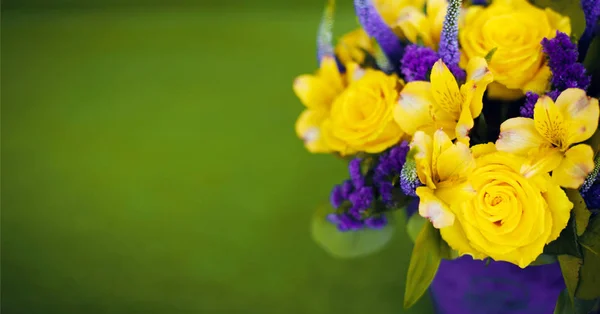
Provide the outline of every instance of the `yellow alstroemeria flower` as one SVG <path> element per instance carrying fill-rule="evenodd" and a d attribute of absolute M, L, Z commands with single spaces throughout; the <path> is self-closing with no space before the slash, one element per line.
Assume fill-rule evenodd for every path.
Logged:
<path fill-rule="evenodd" d="M 474 123 L 473 119 L 479 116 L 483 107 L 482 98 L 488 84 L 493 81 L 493 76 L 487 67 L 487 63 L 484 58 L 472 58 L 467 67 L 467 82 L 459 88 L 457 81 L 444 63 L 440 59 L 435 63 L 432 69 L 430 78 L 431 82 L 421 81 L 408 82 L 400 94 L 400 98 L 394 112 L 394 118 L 403 131 L 410 135 L 414 134 L 419 130 L 432 134 L 435 130 L 442 129 L 452 139 L 456 138 L 465 144 L 469 144 L 469 132 Z"/>
<path fill-rule="evenodd" d="M 546 91 L 551 73 L 546 63 L 540 42 L 544 38 L 553 38 L 558 30 L 567 34 L 571 33 L 571 26 L 569 18 L 561 15 L 548 8 L 544 9 L 535 7 L 526 0 L 494 0 L 488 7 L 472 6 L 467 9 L 459 34 L 460 43 L 465 59 L 485 56 L 493 49 L 497 49 L 489 65 L 490 69 L 494 75 L 495 83 L 490 85 L 488 94 L 490 98 L 513 99 L 521 97 L 524 91 L 532 91 L 539 93 Z"/>
<path fill-rule="evenodd" d="M 529 177 L 542 173 L 552 172 L 552 178 L 563 187 L 570 188 L 579 188 L 587 176 L 594 169 L 593 150 L 589 145 L 583 144 L 574 145 L 590 138 L 597 129 L 600 112 L 598 99 L 588 97 L 583 89 L 570 88 L 562 92 L 555 102 L 548 96 L 540 97 L 534 108 L 534 118 L 510 118 L 501 125 L 499 138 L 496 142 L 496 146 L 499 151 L 508 152 L 528 157 L 521 170 L 525 177 Z"/>
<path fill-rule="evenodd" d="M 471 150 L 475 159 L 476 167 L 469 176 L 468 183 L 473 192 L 471 197 L 454 198 L 450 204 L 450 209 L 455 216 L 454 224 L 440 229 L 441 237 L 460 255 L 470 255 L 476 259 L 491 258 L 498 261 L 506 261 L 524 268 L 536 259 L 543 251 L 544 246 L 557 238 L 566 226 L 573 206 L 563 190 L 545 173 L 527 178 L 519 172 L 526 158 L 509 153 L 496 151 L 493 143 L 473 146 Z"/>
<path fill-rule="evenodd" d="M 404 38 L 413 43 L 417 43 L 419 37 L 426 46 L 435 49 L 438 45 L 445 15 L 447 6 L 447 0 L 374 0 L 375 5 L 385 22 L 392 28 L 399 37 Z M 425 12 L 422 11 L 425 6 Z"/>
<path fill-rule="evenodd" d="M 398 143 L 404 134 L 394 121 L 392 111 L 398 97 L 398 93 L 403 83 L 396 75 L 387 75 L 381 71 L 371 70 L 355 70 L 351 76 L 357 78 L 333 103 L 329 117 L 322 124 L 324 140 L 331 149 L 343 155 L 353 154 L 359 152 L 378 153 Z"/>
<path fill-rule="evenodd" d="M 411 148 L 416 150 L 415 159 L 417 174 L 424 186 L 416 188 L 416 194 L 420 197 L 419 211 L 420 215 L 430 220 L 436 229 L 452 226 L 454 222 L 455 216 L 448 206 L 457 199 L 465 198 L 471 193 L 465 183 L 468 176 L 475 167 L 474 159 L 468 146 L 461 142 L 453 143 L 446 133 L 441 130 L 437 130 L 432 137 L 421 130 L 416 132 L 411 143 Z"/>
<path fill-rule="evenodd" d="M 365 60 L 367 53 L 374 54 L 374 46 L 372 41 L 367 34 L 361 27 L 357 29 L 347 33 L 339 39 L 335 48 L 335 53 L 342 64 L 347 64 L 352 62 L 362 64 Z"/>
<path fill-rule="evenodd" d="M 334 101 L 342 92 L 347 84 L 343 75 L 339 72 L 336 61 L 333 57 L 326 56 L 322 59 L 319 70 L 313 75 L 308 74 L 297 77 L 293 84 L 293 89 L 296 95 L 307 108 L 301 114 L 296 123 L 295 129 L 298 137 L 303 140 L 307 149 L 313 153 L 326 153 L 332 151 L 322 139 L 321 126 L 324 120 L 328 117 L 331 106 Z"/>

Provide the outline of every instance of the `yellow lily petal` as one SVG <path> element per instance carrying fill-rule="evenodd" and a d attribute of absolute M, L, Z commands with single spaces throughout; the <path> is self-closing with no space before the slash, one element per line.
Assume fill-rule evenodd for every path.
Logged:
<path fill-rule="evenodd" d="M 469 108 L 463 108 L 458 122 L 456 126 L 455 130 L 457 141 L 464 144 L 468 146 L 470 142 L 469 134 L 474 125 L 474 121 Z"/>
<path fill-rule="evenodd" d="M 460 92 L 457 82 L 453 75 L 441 59 L 433 65 L 430 78 L 432 95 L 436 105 L 452 116 L 455 120 L 459 119 L 463 101 L 463 97 Z"/>
<path fill-rule="evenodd" d="M 326 153 L 331 152 L 331 150 L 323 138 L 321 130 L 321 125 L 327 116 L 324 112 L 317 111 L 306 109 L 301 114 L 296 122 L 295 129 L 298 137 L 302 139 L 307 149 L 313 153 Z"/>
<path fill-rule="evenodd" d="M 538 132 L 535 126 L 535 123 L 533 119 L 519 117 L 509 119 L 502 123 L 500 127 L 500 134 L 498 139 L 496 142 L 496 147 L 498 150 L 515 154 L 525 156 L 533 149 L 535 149 L 547 142 Z"/>
<path fill-rule="evenodd" d="M 592 148 L 588 145 L 584 144 L 580 144 L 570 148 L 565 154 L 565 157 L 557 168 L 553 171 L 552 176 L 553 180 L 562 187 L 576 189 L 582 185 L 586 177 L 590 174 L 594 167 L 594 163 L 593 158 L 594 154 Z"/>
<path fill-rule="evenodd" d="M 408 41 L 415 43 L 417 42 L 417 38 L 420 37 L 424 44 L 430 48 L 434 48 L 433 40 L 431 36 L 430 26 L 427 18 L 422 11 L 415 7 L 409 6 L 401 10 L 398 20 L 396 22 L 395 26 L 399 28 Z"/>
<path fill-rule="evenodd" d="M 564 156 L 560 150 L 556 148 L 545 146 L 530 151 L 528 158 L 522 166 L 520 170 L 521 174 L 526 178 L 530 178 L 536 175 L 542 174 L 546 174 L 555 169 L 559 166 L 562 161 Z"/>
<path fill-rule="evenodd" d="M 307 108 L 319 110 L 329 110 L 335 98 L 342 92 L 344 87 L 342 77 L 338 70 L 335 60 L 331 57 L 324 57 L 321 63 L 321 67 L 316 75 L 301 75 L 294 80 L 293 89 L 296 95 Z"/>
<path fill-rule="evenodd" d="M 434 121 L 430 113 L 430 108 L 434 101 L 431 92 L 431 85 L 429 82 L 419 81 L 414 81 L 406 84 L 400 93 L 398 103 L 394 110 L 394 119 L 405 133 L 411 135 L 424 126 L 429 125 L 433 125 Z"/>
<path fill-rule="evenodd" d="M 450 210 L 447 204 L 438 199 L 433 193 L 432 190 L 426 187 L 419 187 L 415 190 L 420 199 L 419 208 L 419 213 L 423 218 L 428 218 L 436 229 L 452 226 L 455 220 L 455 215 Z"/>
<path fill-rule="evenodd" d="M 433 135 L 432 152 L 431 157 L 431 161 L 432 175 L 434 179 L 434 182 L 440 182 L 439 178 L 437 165 L 439 156 L 446 150 L 452 147 L 452 142 L 450 138 L 446 133 L 441 130 L 436 130 Z"/>
<path fill-rule="evenodd" d="M 465 86 L 472 91 L 473 95 L 470 104 L 470 108 L 472 117 L 475 118 L 479 116 L 482 110 L 483 106 L 482 98 L 487 87 L 493 80 L 493 73 L 489 70 L 488 65 L 485 59 L 480 57 L 474 57 L 470 59 L 466 69 L 467 71 L 467 82 L 462 86 Z M 464 92 L 462 97 L 465 97 Z M 464 87 L 460 89 L 462 91 Z"/>
<path fill-rule="evenodd" d="M 417 171 L 417 174 L 421 182 L 432 189 L 435 189 L 435 184 L 433 181 L 432 166 L 432 151 L 433 141 L 431 137 L 422 131 L 417 131 L 414 135 L 411 144 L 411 149 L 416 149 L 415 159 Z"/>
<path fill-rule="evenodd" d="M 598 122 L 600 115 L 600 108 L 598 103 L 598 99 L 592 98 L 587 96 L 585 90 L 574 88 L 569 88 L 562 92 L 558 97 L 556 101 L 556 106 L 558 107 L 565 119 L 569 121 L 565 145 L 582 142 L 590 138 L 595 132 L 598 126 Z"/>
<path fill-rule="evenodd" d="M 566 124 L 563 116 L 559 108 L 549 96 L 542 96 L 535 105 L 534 110 L 534 121 L 536 129 L 547 141 L 558 147 L 564 148 L 569 146 L 565 143 L 566 131 Z"/>
<path fill-rule="evenodd" d="M 459 142 L 445 150 L 440 154 L 435 165 L 437 169 L 438 176 L 441 182 L 446 181 L 451 181 L 455 182 L 462 178 L 466 178 L 471 173 L 475 166 L 475 161 L 468 146 Z"/>

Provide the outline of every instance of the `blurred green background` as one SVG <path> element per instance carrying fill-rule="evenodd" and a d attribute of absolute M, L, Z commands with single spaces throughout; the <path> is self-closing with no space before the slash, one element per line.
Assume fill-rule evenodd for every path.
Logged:
<path fill-rule="evenodd" d="M 77 313 L 402 313 L 404 282 L 411 245 L 403 229 L 398 231 L 388 247 L 375 255 L 350 261 L 331 258 L 310 239 L 309 225 L 315 206 L 328 198 L 330 187 L 347 177 L 344 164 L 332 157 L 307 154 L 292 127 L 302 107 L 290 89 L 294 76 L 315 70 L 315 34 L 323 4 L 322 0 L 268 1 L 174 1 L 167 6 L 160 0 L 53 0 L 3 1 L 2 26 L 2 313 Z M 340 1 L 336 27 L 338 34 L 355 26 L 350 1 Z M 408 313 L 429 313 L 433 310 L 427 297 Z"/>

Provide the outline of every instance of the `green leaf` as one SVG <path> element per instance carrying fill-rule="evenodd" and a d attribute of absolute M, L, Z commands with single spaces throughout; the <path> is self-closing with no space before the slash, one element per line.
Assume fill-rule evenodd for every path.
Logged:
<path fill-rule="evenodd" d="M 408 271 L 404 299 L 404 308 L 407 309 L 414 305 L 426 291 L 434 278 L 441 261 L 443 252 L 442 241 L 439 231 L 433 227 L 432 223 L 426 220 L 416 240 L 412 253 Z"/>
<path fill-rule="evenodd" d="M 557 260 L 556 256 L 545 254 L 541 254 L 535 261 L 530 264 L 532 266 L 537 266 L 541 265 L 552 264 L 557 262 Z"/>
<path fill-rule="evenodd" d="M 579 273 L 582 262 L 579 258 L 568 255 L 559 255 L 558 259 L 561 269 L 564 281 L 571 300 L 573 300 L 578 285 L 579 279 Z"/>
<path fill-rule="evenodd" d="M 591 220 L 590 225 L 588 229 L 581 238 L 581 243 L 583 247 L 583 263 L 579 272 L 579 284 L 576 291 L 575 296 L 580 299 L 587 300 L 591 300 L 596 298 L 600 298 L 600 255 L 598 254 L 600 251 L 600 217 L 597 216 Z"/>
<path fill-rule="evenodd" d="M 492 58 L 497 50 L 498 48 L 499 47 L 495 47 L 493 48 L 487 53 L 485 57 L 484 57 L 487 62 L 490 63 L 492 59 Z"/>
<path fill-rule="evenodd" d="M 578 190 L 570 189 L 566 189 L 566 193 L 568 197 L 574 205 L 572 212 L 574 213 L 575 217 L 576 232 L 578 236 L 581 236 L 585 231 L 588 225 L 591 213 L 588 209 L 586 204 L 583 198 Z"/>
<path fill-rule="evenodd" d="M 560 294 L 555 307 L 554 314 L 574 314 L 573 304 L 571 299 L 568 294 L 567 289 L 564 289 Z"/>
<path fill-rule="evenodd" d="M 352 258 L 369 255 L 382 249 L 392 238 L 395 228 L 395 224 L 391 215 L 387 215 L 388 221 L 387 226 L 379 230 L 365 229 L 357 231 L 340 232 L 337 227 L 326 220 L 327 215 L 335 211 L 329 204 L 320 206 L 313 217 L 311 228 L 312 237 L 321 247 L 331 255 L 338 258 Z"/>
<path fill-rule="evenodd" d="M 581 258 L 582 256 L 581 250 L 578 241 L 576 226 L 575 221 L 575 216 L 573 212 L 571 212 L 571 217 L 566 227 L 562 231 L 558 239 L 555 240 L 546 245 L 543 252 L 544 254 L 557 255 L 561 255 L 566 254 L 577 257 Z"/>
<path fill-rule="evenodd" d="M 407 226 L 407 232 L 413 243 L 416 242 L 418 236 L 424 225 L 427 220 L 428 219 L 424 218 L 417 213 L 415 213 L 408 219 Z"/>

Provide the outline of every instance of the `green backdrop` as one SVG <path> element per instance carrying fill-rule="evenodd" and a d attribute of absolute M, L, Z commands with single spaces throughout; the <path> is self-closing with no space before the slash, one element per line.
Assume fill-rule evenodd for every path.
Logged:
<path fill-rule="evenodd" d="M 170 8 L 157 1 L 138 1 L 4 0 L 2 16 L 2 229 L 2 312 L 7 314 L 70 313 L 380 313 L 402 313 L 404 282 L 411 244 L 401 229 L 386 250 L 368 257 L 352 260 L 337 260 L 327 255 L 310 239 L 309 224 L 315 206 L 328 198 L 330 187 L 346 177 L 344 164 L 332 157 L 309 155 L 293 132 L 294 121 L 303 108 L 290 89 L 294 76 L 315 70 L 314 39 L 323 1 L 293 1 L 206 3 L 178 0 Z M 338 13 L 339 31 L 348 30 L 355 24 L 349 2 Z M 426 297 L 409 313 L 429 313 L 433 310 Z"/>

